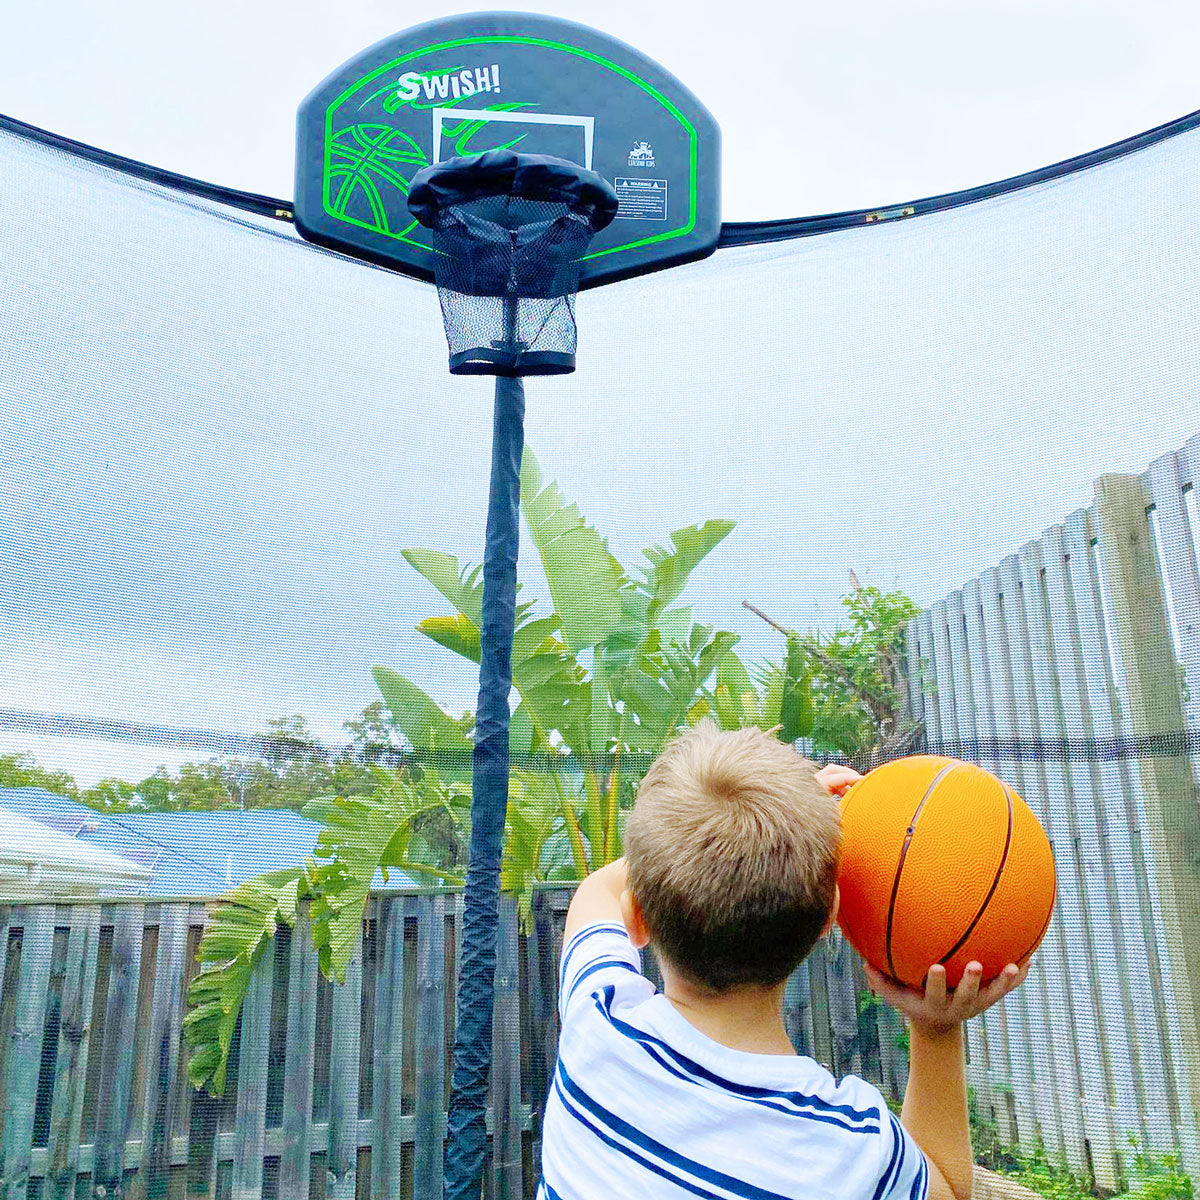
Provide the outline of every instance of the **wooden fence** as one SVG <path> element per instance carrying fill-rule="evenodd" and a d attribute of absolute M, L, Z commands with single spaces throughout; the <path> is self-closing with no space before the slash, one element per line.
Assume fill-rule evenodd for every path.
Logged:
<path fill-rule="evenodd" d="M 1129 1167 L 1129 1133 L 1161 1152 L 1179 1150 L 1192 1177 L 1200 1179 L 1200 829 L 1196 790 L 1200 701 L 1200 528 L 1195 487 L 1200 487 L 1199 436 L 1139 476 L 1105 476 L 1096 482 L 1093 502 L 923 613 L 911 626 L 907 643 L 910 708 L 924 722 L 929 746 L 978 761 L 1004 777 L 1032 806 L 1050 835 L 1057 860 L 1058 909 L 1026 985 L 969 1029 L 970 1079 L 1009 1141 L 1031 1147 L 1038 1139 L 1111 1188 Z"/>
<path fill-rule="evenodd" d="M 199 902 L 0 906 L 0 1155 L 0 1197 L 172 1197 L 392 1200 L 440 1196 L 454 1016 L 455 949 L 462 897 L 453 892 L 426 889 L 371 897 L 360 951 L 341 987 L 320 977 L 306 924 L 281 932 L 256 973 L 235 1035 L 226 1092 L 216 1101 L 188 1084 L 180 1022 L 206 910 Z M 560 886 L 536 892 L 531 930 L 521 931 L 514 902 L 503 902 L 498 952 L 494 1054 L 489 1119 L 493 1150 L 484 1196 L 506 1200 L 531 1196 L 537 1181 L 541 1111 L 555 1061 L 557 960 L 570 889 Z M 864 984 L 856 957 L 836 934 L 788 981 L 787 1022 L 798 1048 L 839 1071 L 865 1073 L 897 1097 L 906 1082 L 900 1023 L 886 1010 L 859 1011 Z"/>

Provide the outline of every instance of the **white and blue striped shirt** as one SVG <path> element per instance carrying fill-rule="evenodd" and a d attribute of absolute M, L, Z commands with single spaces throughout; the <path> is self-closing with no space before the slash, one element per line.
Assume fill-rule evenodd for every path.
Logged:
<path fill-rule="evenodd" d="M 754 1054 L 721 1046 L 692 1027 L 640 973 L 641 960 L 622 925 L 603 923 L 584 927 L 564 947 L 560 970 L 560 1036 L 557 1067 L 545 1110 L 539 1200 L 686 1200 L 927 1200 L 929 1164 L 873 1086 L 851 1075 L 839 1082 L 808 1057 Z"/>

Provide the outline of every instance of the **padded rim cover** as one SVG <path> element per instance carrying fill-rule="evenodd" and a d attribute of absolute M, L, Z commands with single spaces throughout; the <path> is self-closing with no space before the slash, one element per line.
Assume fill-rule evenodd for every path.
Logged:
<path fill-rule="evenodd" d="M 586 217 L 593 233 L 605 228 L 617 214 L 618 198 L 612 186 L 600 176 L 567 160 L 545 155 L 521 154 L 508 150 L 494 150 L 475 156 L 459 157 L 425 167 L 413 177 L 408 198 L 409 210 L 421 224 L 435 229 L 440 223 L 439 215 L 444 209 L 487 196 L 510 195 L 530 200 L 562 203 Z"/>

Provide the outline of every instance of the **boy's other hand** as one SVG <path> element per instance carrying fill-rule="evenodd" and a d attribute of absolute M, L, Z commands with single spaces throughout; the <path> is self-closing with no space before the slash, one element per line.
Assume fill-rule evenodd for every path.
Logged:
<path fill-rule="evenodd" d="M 843 796 L 848 789 L 863 778 L 861 774 L 851 767 L 838 764 L 830 764 L 816 771 L 816 779 L 829 791 L 838 797 Z"/>
<path fill-rule="evenodd" d="M 958 988 L 947 990 L 945 967 L 936 964 L 929 969 L 924 992 L 909 988 L 889 979 L 869 964 L 863 963 L 870 988 L 915 1025 L 934 1033 L 946 1033 L 995 1004 L 1024 981 L 1029 969 L 1028 962 L 1022 968 L 1010 963 L 1000 975 L 981 988 L 982 966 L 977 961 L 967 965 Z"/>

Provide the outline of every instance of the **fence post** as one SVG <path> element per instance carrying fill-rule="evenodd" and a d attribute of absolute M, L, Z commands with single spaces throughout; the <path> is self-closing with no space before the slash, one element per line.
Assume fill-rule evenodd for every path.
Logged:
<path fill-rule="evenodd" d="M 352 1200 L 356 1197 L 360 1074 L 360 1036 L 363 987 L 363 944 L 360 932 L 357 936 L 354 954 L 347 967 L 344 984 L 334 986 L 333 994 L 329 1132 L 326 1195 L 329 1200 Z"/>
<path fill-rule="evenodd" d="M 419 1082 L 414 1107 L 414 1151 L 413 1184 L 415 1196 L 441 1197 L 443 1187 L 442 1173 L 446 1119 L 445 1087 L 446 987 L 446 897 L 423 895 L 417 899 L 417 994 L 415 1062 Z"/>
<path fill-rule="evenodd" d="M 1180 1081 L 1193 1138 L 1200 1105 L 1200 816 L 1190 762 L 1185 747 L 1186 726 L 1160 574 L 1147 513 L 1152 501 L 1144 481 L 1138 476 L 1105 475 L 1096 482 L 1097 537 L 1113 637 L 1123 669 L 1128 725 L 1135 738 L 1152 740 L 1136 761 L 1144 798 L 1148 838 L 1154 859 L 1156 892 L 1170 964 L 1167 1005 L 1175 1010 L 1182 1042 L 1180 1059 L 1187 1065 L 1187 1078 Z M 1155 739 L 1161 739 L 1163 753 L 1153 753 Z"/>
<path fill-rule="evenodd" d="M 272 939 L 255 966 L 242 1006 L 239 1049 L 235 1128 L 231 1190 L 232 1200 L 260 1200 L 262 1194 L 267 1090 L 267 1077 L 271 1032 L 271 1018 L 276 946 Z"/>
<path fill-rule="evenodd" d="M 519 961 L 519 916 L 516 896 L 503 893 L 499 903 L 495 984 L 495 1012 L 493 1030 L 493 1052 L 490 1093 L 493 1115 L 490 1170 L 493 1175 L 497 1200 L 522 1200 L 525 1190 L 523 1184 L 521 1066 L 522 1062 Z"/>
<path fill-rule="evenodd" d="M 400 1194 L 403 1145 L 400 1132 L 402 1109 L 401 1089 L 404 1053 L 404 967 L 406 899 L 400 896 L 383 896 L 379 902 L 376 930 L 377 963 L 374 1014 L 371 1176 L 371 1200 L 387 1200 Z"/>
<path fill-rule="evenodd" d="M 298 916 L 292 935 L 288 976 L 288 1006 L 285 1057 L 279 1195 L 293 1200 L 308 1200 L 311 1176 L 312 1130 L 318 961 L 313 945 L 308 911 L 302 911 Z"/>
<path fill-rule="evenodd" d="M 161 909 L 152 1002 L 146 1046 L 145 1095 L 142 1130 L 142 1158 L 139 1170 L 148 1200 L 159 1200 L 167 1195 L 169 1181 L 172 1137 L 181 1082 L 177 1071 L 182 1030 L 183 993 L 189 917 L 187 904 L 164 904 Z"/>

